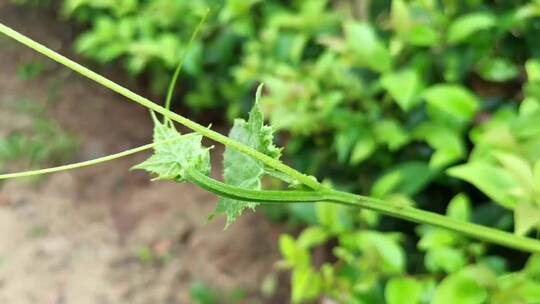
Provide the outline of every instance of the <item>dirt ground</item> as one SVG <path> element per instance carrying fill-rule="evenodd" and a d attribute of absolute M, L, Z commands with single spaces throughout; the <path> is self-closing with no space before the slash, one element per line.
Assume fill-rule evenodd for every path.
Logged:
<path fill-rule="evenodd" d="M 245 303 L 281 303 L 277 298 L 267 299 L 260 293 L 261 283 L 274 271 L 274 264 L 279 259 L 277 240 L 281 230 L 279 225 L 269 223 L 262 214 L 247 214 L 225 232 L 223 218 L 207 224 L 207 217 L 213 209 L 217 198 L 191 185 L 149 181 L 145 172 L 127 172 L 131 166 L 143 160 L 149 154 L 143 154 L 90 168 L 55 174 L 38 181 L 17 180 L 0 183 L 0 303 L 78 303 L 192 303 L 188 292 L 193 284 L 201 281 L 223 295 L 241 287 L 246 292 Z M 61 67 L 4 37 L 0 37 L 0 106 L 23 96 L 47 105 L 48 114 L 64 129 L 77 135 L 81 145 L 73 161 L 90 159 L 148 143 L 151 137 L 151 122 L 145 109 Z M 0 21 L 72 57 L 69 27 L 42 13 L 16 9 L 5 0 L 0 0 Z M 17 67 L 28 61 L 46 62 L 46 71 L 31 81 L 23 81 L 16 77 Z M 113 71 L 104 71 L 121 82 L 130 83 Z M 10 126 L 4 125 L 0 134 L 8 134 Z M 4 113 L 3 121 L 13 117 Z"/>

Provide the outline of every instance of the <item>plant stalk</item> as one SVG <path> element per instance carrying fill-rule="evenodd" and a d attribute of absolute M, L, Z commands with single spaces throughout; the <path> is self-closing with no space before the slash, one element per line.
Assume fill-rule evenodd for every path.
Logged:
<path fill-rule="evenodd" d="M 0 32 L 15 40 L 61 64 L 119 94 L 143 106 L 185 126 L 186 127 L 204 136 L 222 144 L 252 157 L 260 161 L 269 167 L 288 175 L 303 184 L 315 190 L 325 188 L 317 180 L 298 171 L 286 165 L 281 162 L 210 129 L 176 113 L 170 111 L 146 98 L 131 91 L 62 55 L 0 23 Z"/>
<path fill-rule="evenodd" d="M 256 201 L 270 203 L 327 201 L 352 206 L 369 209 L 380 213 L 418 223 L 427 224 L 448 229 L 479 239 L 520 250 L 532 252 L 540 252 L 540 241 L 514 235 L 510 233 L 479 225 L 453 219 L 445 216 L 411 207 L 393 204 L 372 198 L 329 189 L 325 187 L 314 179 L 260 152 L 246 146 L 180 115 L 176 114 L 92 71 L 0 23 L 0 32 L 12 38 L 46 56 L 97 82 L 102 85 L 156 112 L 189 128 L 202 135 L 233 149 L 246 154 L 262 162 L 267 166 L 288 175 L 316 191 L 272 191 L 250 190 L 236 187 L 217 181 L 197 172 L 189 172 L 192 181 L 207 190 L 222 196 L 245 201 Z M 122 157 L 148 149 L 162 143 L 154 143 L 127 151 L 86 162 L 41 170 L 3 175 L 0 176 L 4 179 L 56 172 L 93 165 Z"/>
<path fill-rule="evenodd" d="M 540 241 L 534 239 L 523 237 L 507 232 L 476 224 L 455 219 L 442 215 L 408 206 L 389 203 L 389 202 L 377 199 L 330 189 L 325 189 L 317 191 L 277 191 L 249 190 L 229 185 L 215 180 L 200 173 L 189 169 L 188 173 L 192 181 L 202 188 L 221 196 L 237 200 L 265 203 L 293 203 L 325 201 L 367 209 L 389 216 L 406 220 L 420 224 L 426 224 L 451 230 L 468 236 L 477 239 L 507 247 L 530 252 L 540 253 Z"/>

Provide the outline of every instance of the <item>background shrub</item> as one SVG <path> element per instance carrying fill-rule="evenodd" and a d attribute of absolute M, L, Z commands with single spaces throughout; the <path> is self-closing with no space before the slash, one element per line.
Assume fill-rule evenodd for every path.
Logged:
<path fill-rule="evenodd" d="M 182 81 L 183 89 L 177 98 L 195 110 L 226 109 L 232 118 L 248 110 L 253 90 L 260 81 L 267 85 L 262 104 L 273 125 L 283 132 L 287 156 L 299 169 L 318 176 L 339 187 L 404 204 L 413 204 L 426 209 L 444 212 L 450 216 L 528 235 L 539 229 L 540 218 L 540 1 L 433 0 L 353 1 L 306 0 L 302 1 L 214 0 L 195 1 L 143 0 L 94 1 L 64 0 L 61 15 L 86 25 L 74 44 L 76 51 L 103 64 L 121 60 L 129 74 L 149 76 L 153 90 L 162 92 L 201 15 L 210 7 L 212 14 L 190 52 Z M 279 245 L 283 255 L 282 267 L 292 270 L 292 301 L 300 302 L 325 296 L 346 303 L 531 303 L 540 298 L 540 257 L 528 257 L 469 240 L 455 233 L 424 226 L 415 227 L 365 211 L 355 211 L 344 207 L 320 204 L 313 207 L 291 206 L 286 217 L 308 224 L 299 236 L 282 235 Z M 316 266 L 311 253 L 315 247 L 330 247 L 326 262 Z"/>

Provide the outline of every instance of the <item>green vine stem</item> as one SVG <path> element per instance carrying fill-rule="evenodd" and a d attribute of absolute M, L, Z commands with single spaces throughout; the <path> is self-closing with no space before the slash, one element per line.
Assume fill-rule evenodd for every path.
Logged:
<path fill-rule="evenodd" d="M 61 64 L 90 79 L 112 90 L 141 105 L 185 126 L 186 127 L 204 136 L 231 148 L 246 154 L 262 162 L 267 166 L 290 176 L 305 185 L 313 189 L 320 189 L 324 187 L 312 177 L 306 175 L 260 152 L 239 143 L 223 135 L 193 121 L 180 115 L 170 111 L 146 98 L 139 95 L 100 75 L 66 57 L 0 23 L 0 32 L 15 40 Z"/>
<path fill-rule="evenodd" d="M 196 171 L 188 171 L 192 181 L 202 188 L 219 195 L 233 199 L 247 201 L 254 201 L 264 203 L 285 203 L 325 201 L 372 210 L 382 214 L 418 223 L 433 225 L 467 235 L 477 239 L 525 251 L 540 252 L 540 241 L 524 237 L 520 237 L 514 234 L 480 225 L 462 221 L 438 214 L 403 205 L 394 204 L 381 200 L 330 189 L 325 189 L 317 191 L 270 191 L 250 190 L 232 186 L 215 180 Z"/>
<path fill-rule="evenodd" d="M 210 178 L 200 173 L 188 170 L 192 181 L 207 190 L 219 195 L 245 201 L 258 201 L 268 203 L 301 202 L 311 202 L 322 201 L 331 202 L 368 209 L 387 215 L 423 224 L 428 224 L 458 232 L 478 239 L 529 252 L 540 252 L 540 241 L 514 235 L 510 233 L 479 225 L 453 219 L 445 216 L 411 207 L 393 204 L 383 201 L 371 198 L 330 189 L 325 187 L 314 179 L 278 161 L 184 117 L 170 111 L 63 56 L 0 23 L 0 31 L 6 35 L 114 91 L 156 112 L 189 128 L 202 135 L 231 148 L 246 154 L 260 161 L 266 165 L 295 179 L 299 182 L 315 190 L 313 191 L 269 191 L 249 190 L 228 185 Z M 0 179 L 28 176 L 62 171 L 96 164 L 133 154 L 156 146 L 162 142 L 147 145 L 127 151 L 86 162 L 42 170 L 2 175 Z"/>
<path fill-rule="evenodd" d="M 372 198 L 329 189 L 314 191 L 297 191 L 287 190 L 283 191 L 251 190 L 229 185 L 211 178 L 194 170 L 187 170 L 192 182 L 204 189 L 220 196 L 243 201 L 253 201 L 265 204 L 288 203 L 331 202 L 344 205 L 369 209 L 390 216 L 415 222 L 437 226 L 468 235 L 478 239 L 525 251 L 540 252 L 540 242 L 532 239 L 517 236 L 510 233 L 467 222 L 460 221 L 441 215 L 406 206 L 393 204 Z M 166 144 L 185 137 L 192 136 L 193 133 L 173 139 L 145 145 L 122 152 L 83 162 L 51 168 L 17 173 L 0 175 L 0 180 L 33 176 L 81 168 L 95 165 L 114 160 L 150 149 L 158 145 Z"/>

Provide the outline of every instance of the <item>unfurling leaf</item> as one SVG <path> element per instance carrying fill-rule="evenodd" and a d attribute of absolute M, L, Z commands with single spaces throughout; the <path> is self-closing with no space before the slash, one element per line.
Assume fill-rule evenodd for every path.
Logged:
<path fill-rule="evenodd" d="M 144 162 L 132 168 L 135 169 L 145 170 L 156 175 L 156 179 L 163 180 L 170 179 L 182 182 L 187 180 L 186 170 L 193 170 L 208 175 L 211 167 L 210 162 L 209 148 L 204 148 L 201 144 L 202 136 L 197 134 L 192 134 L 181 136 L 179 132 L 175 129 L 171 121 L 167 120 L 163 123 L 158 120 L 154 113 L 152 113 L 152 118 L 154 122 L 154 132 L 153 139 L 154 143 L 164 142 L 161 144 L 157 144 L 154 149 L 154 154 Z"/>
<path fill-rule="evenodd" d="M 264 125 L 264 119 L 259 107 L 259 102 L 262 86 L 258 86 L 256 102 L 249 115 L 248 121 L 241 119 L 236 119 L 232 128 L 229 134 L 230 138 L 267 155 L 275 159 L 279 158 L 281 154 L 281 149 L 277 148 L 273 143 L 273 130 L 271 127 Z M 227 147 L 224 153 L 224 182 L 231 185 L 243 188 L 256 190 L 261 189 L 261 179 L 265 172 L 265 167 L 263 163 L 243 153 Z M 260 203 L 252 202 L 246 202 L 225 198 L 221 198 L 216 209 L 216 213 L 225 213 L 227 216 L 227 226 L 233 223 L 242 213 L 246 208 L 253 209 Z"/>

